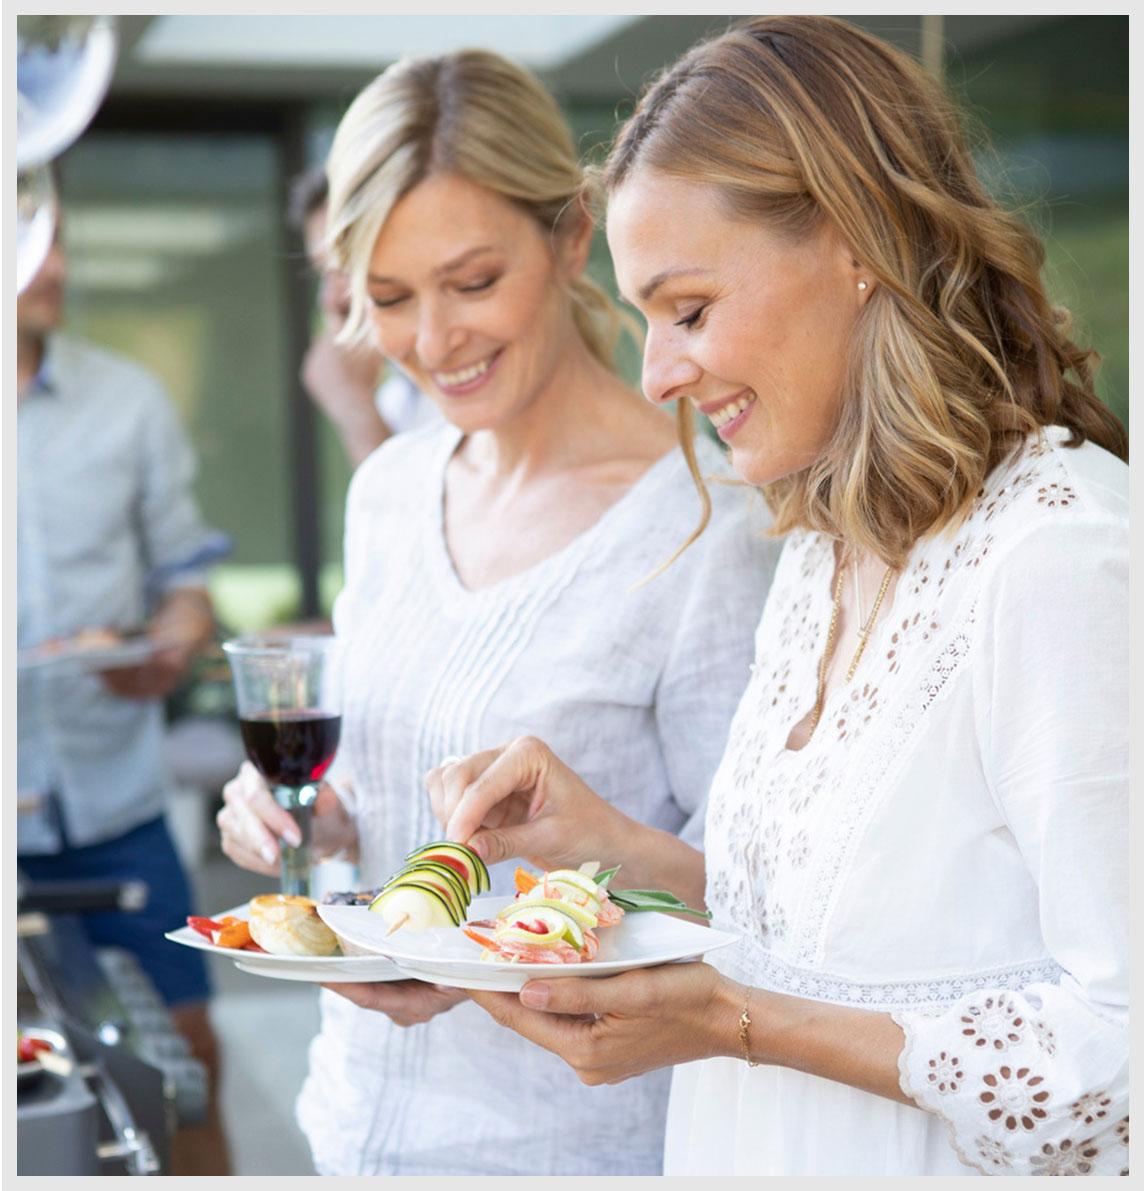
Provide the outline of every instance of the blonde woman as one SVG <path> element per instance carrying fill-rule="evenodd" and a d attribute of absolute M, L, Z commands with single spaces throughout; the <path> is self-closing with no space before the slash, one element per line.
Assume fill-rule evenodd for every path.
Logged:
<path fill-rule="evenodd" d="M 380 884 L 413 848 L 441 836 L 423 792 L 425 774 L 449 754 L 463 755 L 527 730 L 542 730 L 625 814 L 665 832 L 701 838 L 703 802 L 751 655 L 751 636 L 777 554 L 752 519 L 742 491 L 718 491 L 702 540 L 660 579 L 638 586 L 679 544 L 678 526 L 701 513 L 670 417 L 644 403 L 611 369 L 619 314 L 583 272 L 592 228 L 579 199 L 582 180 L 571 139 L 554 101 L 529 74 L 491 53 L 467 52 L 391 66 L 353 102 L 337 132 L 328 165 L 331 251 L 350 277 L 349 337 L 364 335 L 440 407 L 446 422 L 384 443 L 355 473 L 348 503 L 345 588 L 335 608 L 335 628 L 351 655 L 337 771 L 353 783 L 323 789 L 317 823 L 326 847 L 357 850 L 363 887 Z M 320 1172 L 338 1174 L 650 1174 L 661 1168 L 668 1074 L 661 1071 L 625 1089 L 584 1088 L 560 1061 L 501 1029 L 459 991 L 405 983 L 332 987 L 322 995 L 322 1024 L 297 1110 Z M 294 830 L 249 767 L 229 786 L 219 822 L 226 851 L 241 865 L 272 874 L 280 837 Z M 718 450 L 707 442 L 696 467 L 722 468 Z M 495 892 L 511 890 L 511 869 L 493 873 Z"/>
<path fill-rule="evenodd" d="M 535 982 L 516 995 L 473 993 L 495 1018 L 564 1058 L 593 1086 L 676 1063 L 665 1166 L 670 1174 L 1128 1173 L 1127 738 L 1127 436 L 1093 394 L 1090 353 L 1078 348 L 1041 286 L 1042 246 L 983 191 L 954 114 L 936 83 L 910 58 L 837 19 L 756 19 L 692 51 L 656 80 L 620 133 L 605 170 L 608 233 L 621 288 L 649 320 L 643 386 L 652 403 L 687 399 L 713 419 L 742 478 L 762 488 L 787 539 L 757 638 L 757 659 L 708 800 L 705 854 L 628 821 L 548 746 L 528 738 L 435 771 L 431 798 L 449 833 L 496 861 L 517 853 L 544 864 L 622 863 L 626 880 L 705 903 L 742 942 L 699 963 L 599 979 Z"/>

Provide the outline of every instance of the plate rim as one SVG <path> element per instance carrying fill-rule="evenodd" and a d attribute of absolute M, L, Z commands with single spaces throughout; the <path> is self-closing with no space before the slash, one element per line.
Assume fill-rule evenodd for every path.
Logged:
<path fill-rule="evenodd" d="M 41 646 L 34 646 L 18 651 L 17 668 L 25 670 L 64 666 L 95 670 L 116 668 L 130 665 L 153 655 L 158 649 L 157 644 L 149 639 L 129 638 L 114 646 L 107 646 L 96 649 L 85 649 L 64 647 L 44 654 Z M 108 662 L 117 664 L 108 666 Z"/>
<path fill-rule="evenodd" d="M 710 932 L 710 945 L 694 952 L 688 957 L 675 956 L 632 960 L 615 959 L 577 964 L 532 964 L 453 957 L 423 959 L 394 956 L 381 952 L 373 953 L 390 959 L 400 968 L 418 968 L 427 973 L 434 973 L 444 976 L 459 975 L 467 969 L 489 974 L 520 973 L 530 976 L 554 975 L 558 969 L 561 975 L 578 975 L 588 979 L 617 974 L 636 968 L 658 966 L 697 957 L 739 941 L 741 937 L 714 926 L 703 926 L 680 919 L 672 919 L 680 925 Z M 511 895 L 486 895 L 485 900 L 498 900 L 505 904 L 512 900 Z M 666 919 L 673 917 L 660 911 L 643 911 L 639 914 L 659 914 Z M 353 906 L 330 907 L 330 909 L 359 909 Z M 355 945 L 364 946 L 355 940 Z M 438 928 L 445 930 L 458 928 Z"/>
<path fill-rule="evenodd" d="M 300 963 L 343 964 L 357 960 L 373 961 L 386 960 L 393 964 L 392 959 L 379 953 L 357 956 L 342 954 L 326 956 L 283 955 L 266 952 L 250 952 L 232 948 L 223 948 L 210 942 L 188 925 L 184 925 L 164 933 L 164 938 L 175 943 L 210 953 L 237 963 L 240 957 L 251 957 L 256 962 L 279 966 L 287 966 Z M 229 915 L 248 920 L 248 902 L 235 907 L 217 912 L 219 917 Z"/>

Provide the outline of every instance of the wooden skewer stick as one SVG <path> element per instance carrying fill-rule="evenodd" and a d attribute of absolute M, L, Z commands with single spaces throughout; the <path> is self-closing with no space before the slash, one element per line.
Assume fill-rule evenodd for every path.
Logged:
<path fill-rule="evenodd" d="M 399 917 L 390 927 L 384 936 L 387 938 L 400 929 L 405 926 L 410 919 L 410 915 L 407 911 Z"/>

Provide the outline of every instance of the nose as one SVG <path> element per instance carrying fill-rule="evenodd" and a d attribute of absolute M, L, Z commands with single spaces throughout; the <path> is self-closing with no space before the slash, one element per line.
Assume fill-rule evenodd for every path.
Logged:
<path fill-rule="evenodd" d="M 465 336 L 464 328 L 456 323 L 447 303 L 433 298 L 424 298 L 419 305 L 414 346 L 417 358 L 424 367 L 431 371 L 438 369 L 447 363 L 451 355 L 463 344 Z"/>
<path fill-rule="evenodd" d="M 689 356 L 677 335 L 655 330 L 649 326 L 645 339 L 641 384 L 645 397 L 655 405 L 664 404 L 688 395 L 702 377 L 701 369 Z"/>

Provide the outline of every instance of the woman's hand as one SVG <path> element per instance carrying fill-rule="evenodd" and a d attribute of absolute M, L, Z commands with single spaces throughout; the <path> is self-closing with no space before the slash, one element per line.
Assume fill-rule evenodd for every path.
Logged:
<path fill-rule="evenodd" d="M 466 999 L 467 995 L 465 991 L 413 980 L 376 983 L 330 983 L 323 987 L 344 997 L 362 1008 L 382 1012 L 400 1027 L 407 1027 L 423 1023 Z"/>
<path fill-rule="evenodd" d="M 223 790 L 224 805 L 216 817 L 223 852 L 240 867 L 269 876 L 278 875 L 280 859 L 280 839 L 293 848 L 302 842 L 298 826 L 288 811 L 276 802 L 266 781 L 250 762 L 244 762 L 237 775 L 226 784 Z M 344 851 L 352 855 L 357 843 L 356 827 L 331 786 L 323 781 L 311 810 L 311 848 L 314 861 L 324 859 Z"/>
<path fill-rule="evenodd" d="M 543 743 L 535 738 L 523 737 L 504 747 L 488 750 L 437 767 L 425 777 L 434 813 L 450 839 L 468 844 L 489 864 L 520 856 L 545 869 L 576 867 L 588 859 L 616 863 L 618 840 L 624 836 L 624 825 L 634 832 L 640 828 L 597 795 Z"/>
<path fill-rule="evenodd" d="M 614 1084 L 655 1069 L 704 1058 L 738 1053 L 738 1018 L 745 1001 L 745 990 L 702 962 L 633 970 L 608 979 L 567 977 L 529 982 L 518 995 L 471 990 L 469 996 L 503 1025 L 563 1058 L 586 1085 Z"/>

